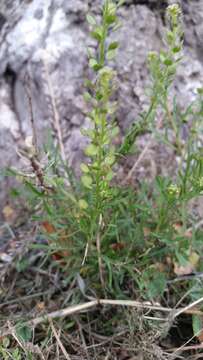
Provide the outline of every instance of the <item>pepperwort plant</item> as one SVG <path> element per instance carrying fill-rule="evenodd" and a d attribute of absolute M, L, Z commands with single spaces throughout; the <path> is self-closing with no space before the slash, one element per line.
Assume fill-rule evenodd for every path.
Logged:
<path fill-rule="evenodd" d="M 116 71 L 111 65 L 119 46 L 117 41 L 109 42 L 109 35 L 118 29 L 120 25 L 116 10 L 122 4 L 111 0 L 104 0 L 101 21 L 88 13 L 87 20 L 91 29 L 90 34 L 97 46 L 88 48 L 89 66 L 92 72 L 92 80 L 85 80 L 86 90 L 84 96 L 88 108 L 89 128 L 81 129 L 83 135 L 87 137 L 88 144 L 84 151 L 87 159 L 80 165 L 82 174 L 79 180 L 75 178 L 72 171 L 52 146 L 45 147 L 46 159 L 42 166 L 39 152 L 31 146 L 24 155 L 31 161 L 32 175 L 17 173 L 26 186 L 26 196 L 35 211 L 34 219 L 41 222 L 44 233 L 48 240 L 47 249 L 64 271 L 68 271 L 71 277 L 79 276 L 88 281 L 94 289 L 122 294 L 121 288 L 131 279 L 143 291 L 153 297 L 164 291 L 168 274 L 157 272 L 157 263 L 166 258 L 172 264 L 177 262 L 185 266 L 192 253 L 200 251 L 199 243 L 194 241 L 199 237 L 199 228 L 193 227 L 194 220 L 188 211 L 188 203 L 203 194 L 203 161 L 201 143 L 201 117 L 203 113 L 202 91 L 200 88 L 198 98 L 184 111 L 180 110 L 175 99 L 171 99 L 170 90 L 176 75 L 177 67 L 183 56 L 183 37 L 180 6 L 174 4 L 168 7 L 166 14 L 167 27 L 164 36 L 164 49 L 157 53 L 152 51 L 147 58 L 151 81 L 148 110 L 142 112 L 139 117 L 126 132 L 121 145 L 115 145 L 119 129 L 115 121 L 116 102 L 112 99 L 116 88 Z M 116 170 L 121 159 L 125 159 L 130 152 L 137 138 L 146 132 L 150 132 L 156 139 L 172 149 L 178 160 L 176 170 L 173 178 L 158 176 L 154 185 L 145 184 L 137 190 L 127 187 L 122 188 L 116 181 Z M 182 137 L 182 129 L 186 124 L 189 130 L 186 142 Z M 162 117 L 161 127 L 156 131 L 157 114 Z M 187 234 L 188 228 L 192 228 L 192 241 Z"/>

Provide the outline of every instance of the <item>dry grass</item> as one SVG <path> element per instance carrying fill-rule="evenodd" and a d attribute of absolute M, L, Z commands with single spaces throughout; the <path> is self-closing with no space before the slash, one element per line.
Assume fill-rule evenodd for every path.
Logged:
<path fill-rule="evenodd" d="M 202 351 L 202 345 L 191 344 L 191 338 L 181 346 L 177 347 L 175 343 L 164 349 L 161 345 L 161 339 L 164 333 L 166 338 L 176 318 L 185 313 L 201 312 L 198 308 L 203 298 L 182 308 L 174 309 L 157 304 L 131 300 L 95 299 L 88 301 L 84 299 L 76 282 L 74 283 L 72 288 L 68 285 L 64 285 L 64 276 L 47 260 L 43 259 L 43 250 L 29 250 L 28 244 L 38 241 L 35 232 L 19 229 L 15 231 L 18 242 L 18 251 L 11 262 L 1 269 L 1 303 L 0 307 L 1 317 L 1 338 L 10 337 L 10 349 L 18 346 L 22 354 L 22 360 L 30 351 L 33 355 L 32 359 L 63 359 L 74 360 L 78 359 L 90 360 L 97 359 L 104 360 L 108 359 L 131 360 L 149 360 L 153 359 L 162 360 L 185 358 L 185 354 Z M 32 329 L 32 338 L 26 342 L 22 341 L 16 333 L 14 325 L 21 323 L 23 320 L 25 326 Z M 28 269 L 20 272 L 16 271 L 16 265 L 26 256 Z M 68 305 L 83 300 L 83 302 L 76 305 Z M 28 239 L 25 247 L 22 239 Z"/>

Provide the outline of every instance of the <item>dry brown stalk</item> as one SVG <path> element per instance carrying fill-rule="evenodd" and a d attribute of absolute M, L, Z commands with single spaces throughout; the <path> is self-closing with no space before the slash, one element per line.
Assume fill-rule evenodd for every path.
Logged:
<path fill-rule="evenodd" d="M 201 298 L 195 301 L 183 308 L 176 311 L 174 317 L 175 318 L 179 316 L 180 314 L 185 313 L 193 313 L 194 315 L 194 310 L 196 313 L 197 309 L 192 309 L 194 308 L 198 305 L 202 303 L 203 303 L 203 297 L 201 297 Z"/>
<path fill-rule="evenodd" d="M 49 320 L 52 331 L 55 337 L 60 348 L 62 352 L 65 357 L 65 359 L 70 360 L 71 360 L 71 359 L 65 348 L 60 339 L 60 337 L 57 332 L 55 328 L 51 319 Z"/>
<path fill-rule="evenodd" d="M 34 119 L 34 114 L 33 109 L 32 98 L 30 84 L 30 80 L 29 76 L 26 80 L 25 78 L 25 87 L 26 93 L 28 100 L 29 107 L 30 113 L 30 120 L 32 129 L 33 145 L 35 149 L 36 153 L 38 153 L 38 149 L 37 134 Z"/>
<path fill-rule="evenodd" d="M 63 141 L 62 130 L 61 132 L 60 117 L 57 108 L 54 92 L 54 91 L 51 79 L 49 72 L 48 66 L 46 58 L 46 53 L 43 58 L 44 63 L 45 73 L 48 89 L 51 101 L 52 108 L 53 112 L 53 118 L 52 125 L 55 132 L 60 150 L 62 160 L 65 162 L 66 159 L 64 146 Z"/>
<path fill-rule="evenodd" d="M 203 316 L 203 312 L 193 308 L 197 305 L 203 302 L 203 298 L 202 298 L 183 308 L 174 310 L 175 309 L 163 307 L 158 305 L 154 305 L 148 302 L 142 302 L 131 300 L 125 300 L 103 299 L 92 299 L 92 301 L 76 305 L 70 306 L 64 309 L 61 309 L 45 315 L 36 318 L 26 322 L 24 325 L 34 327 L 48 320 L 49 321 L 53 319 L 58 318 L 69 316 L 83 311 L 86 311 L 99 305 L 124 306 L 128 307 L 132 307 L 142 309 L 154 310 L 166 313 L 168 313 L 168 319 L 174 319 L 178 316 L 183 313 L 190 314 L 197 314 Z M 4 331 L 4 330 L 0 331 L 0 336 L 5 336 L 11 334 L 12 331 L 16 331 L 14 327 L 8 330 Z"/>

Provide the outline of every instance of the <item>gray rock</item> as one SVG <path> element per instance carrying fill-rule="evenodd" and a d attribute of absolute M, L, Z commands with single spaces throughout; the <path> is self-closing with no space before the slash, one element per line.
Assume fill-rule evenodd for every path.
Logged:
<path fill-rule="evenodd" d="M 45 141 L 47 130 L 51 125 L 55 107 L 60 118 L 67 157 L 76 170 L 82 157 L 82 150 L 86 142 L 80 132 L 80 126 L 89 126 L 85 117 L 86 108 L 82 98 L 84 77 L 88 75 L 86 46 L 91 43 L 85 18 L 89 8 L 99 17 L 101 0 L 1 0 L 0 9 L 0 130 L 1 134 L 0 147 L 0 167 L 17 163 L 16 147 L 22 139 L 31 134 L 30 113 L 25 87 L 28 77 L 33 106 L 34 116 L 39 142 Z M 119 89 L 117 93 L 119 107 L 117 117 L 122 131 L 136 118 L 138 114 L 147 104 L 147 98 L 145 90 L 149 83 L 148 72 L 146 65 L 146 57 L 149 50 L 159 49 L 161 42 L 161 33 L 163 29 L 162 11 L 168 1 L 163 1 L 161 6 L 155 1 L 129 1 L 119 10 L 123 26 L 114 36 L 121 43 L 116 64 Z M 181 0 L 184 13 L 186 58 L 180 67 L 175 87 L 178 94 L 178 101 L 183 106 L 194 98 L 194 89 L 203 85 L 203 20 L 203 0 Z M 1 183 L 1 200 L 6 198 L 5 184 Z"/>

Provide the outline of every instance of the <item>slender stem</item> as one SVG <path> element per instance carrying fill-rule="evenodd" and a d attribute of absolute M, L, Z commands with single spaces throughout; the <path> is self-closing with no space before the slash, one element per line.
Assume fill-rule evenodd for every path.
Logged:
<path fill-rule="evenodd" d="M 104 213 L 110 187 L 108 177 L 108 165 L 105 161 L 111 149 L 109 143 L 111 142 L 111 138 L 108 132 L 108 110 L 110 106 L 109 104 L 112 91 L 112 86 L 111 81 L 114 73 L 110 68 L 106 68 L 106 57 L 107 51 L 106 42 L 107 36 L 113 22 L 109 22 L 109 18 L 116 9 L 112 9 L 108 0 L 104 0 L 103 13 L 101 26 L 95 29 L 99 31 L 98 45 L 97 62 L 99 66 L 96 70 L 97 74 L 94 84 L 94 95 L 93 110 L 91 118 L 93 122 L 93 134 L 90 138 L 90 141 L 96 149 L 95 153 L 91 154 L 90 155 L 92 161 L 89 167 L 92 186 L 91 187 L 91 204 L 89 212 L 90 218 L 90 225 L 88 231 L 88 244 L 86 249 L 90 248 L 90 245 L 96 243 L 96 247 L 100 280 L 103 288 L 105 284 L 104 281 L 102 261 L 102 251 L 103 223 Z M 86 250 L 84 259 L 86 258 Z"/>
<path fill-rule="evenodd" d="M 102 220 L 102 214 L 100 214 L 99 217 L 99 222 L 97 234 L 96 238 L 96 242 L 98 258 L 98 262 L 99 270 L 100 280 L 103 287 L 104 289 L 105 285 L 103 274 L 102 258 L 101 253 L 101 236 Z"/>
<path fill-rule="evenodd" d="M 103 274 L 102 258 L 101 253 L 101 232 L 103 215 L 102 211 L 103 203 L 101 184 L 103 176 L 102 169 L 102 164 L 105 155 L 103 147 L 103 139 L 107 124 L 106 117 L 103 115 L 102 110 L 108 99 L 104 99 L 104 104 L 101 104 L 98 109 L 99 113 L 100 121 L 99 120 L 100 126 L 95 126 L 97 140 L 99 149 L 98 148 L 97 162 L 96 183 L 96 189 L 95 187 L 96 197 L 96 212 L 95 217 L 98 224 L 96 232 L 96 243 L 98 259 L 98 264 L 101 284 L 104 288 L 105 284 Z M 100 66 L 104 67 L 105 63 L 105 43 L 107 35 L 108 30 L 108 26 L 106 23 L 106 13 L 108 10 L 108 2 L 107 0 L 104 6 L 103 20 L 102 25 L 103 29 L 102 38 L 99 49 L 99 60 Z"/>
<path fill-rule="evenodd" d="M 96 245 L 97 249 L 98 263 L 100 278 L 101 283 L 103 288 L 104 288 L 105 284 L 103 274 L 102 265 L 101 246 L 101 234 L 103 215 L 102 210 L 103 212 L 102 206 L 103 208 L 103 200 L 101 191 L 102 191 L 100 183 L 102 182 L 102 164 L 105 154 L 104 155 L 103 145 L 102 141 L 106 126 L 106 119 L 101 114 L 101 126 L 98 131 L 98 141 L 99 149 L 97 158 L 98 168 L 96 175 L 96 221 L 98 224 L 96 232 Z"/>
<path fill-rule="evenodd" d="M 185 233 L 187 229 L 187 204 L 185 200 L 183 200 L 181 206 L 181 211 L 182 223 L 183 233 Z"/>
<path fill-rule="evenodd" d="M 181 155 L 182 153 L 182 148 L 181 141 L 179 137 L 178 130 L 173 118 L 173 117 L 169 108 L 169 106 L 167 100 L 166 100 L 165 104 L 166 112 L 168 119 L 174 132 L 175 136 L 175 142 L 178 150 L 178 154 Z"/>
<path fill-rule="evenodd" d="M 105 43 L 107 35 L 107 30 L 108 28 L 105 20 L 105 16 L 108 8 L 108 1 L 107 1 L 104 8 L 104 14 L 102 24 L 103 31 L 102 34 L 102 38 L 99 49 L 99 61 L 101 66 L 103 67 L 105 63 Z"/>

